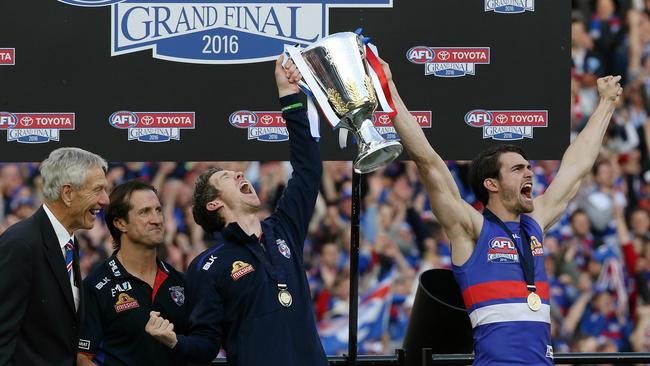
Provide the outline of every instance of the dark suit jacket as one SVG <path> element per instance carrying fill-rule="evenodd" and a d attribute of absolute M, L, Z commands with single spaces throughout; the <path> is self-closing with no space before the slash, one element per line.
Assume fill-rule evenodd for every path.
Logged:
<path fill-rule="evenodd" d="M 67 274 L 64 258 L 54 230 L 42 206 L 34 215 L 12 226 L 0 238 L 0 365 L 24 366 L 28 365 L 67 366 L 75 365 L 78 342 L 78 332 L 81 316 L 75 309 L 71 286 Z M 77 283 L 81 284 L 78 265 L 78 254 L 75 249 L 74 272 Z M 79 309 L 84 309 L 80 301 Z"/>

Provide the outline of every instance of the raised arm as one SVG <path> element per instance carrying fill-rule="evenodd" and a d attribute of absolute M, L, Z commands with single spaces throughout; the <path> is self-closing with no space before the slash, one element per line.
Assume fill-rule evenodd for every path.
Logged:
<path fill-rule="evenodd" d="M 275 65 L 275 77 L 284 117 L 286 121 L 289 134 L 290 159 L 293 170 L 291 177 L 283 194 L 278 203 L 277 211 L 283 222 L 288 222 L 296 236 L 295 241 L 297 249 L 301 252 L 318 195 L 323 168 L 318 144 L 310 133 L 306 111 L 298 97 L 299 88 L 297 84 L 302 76 L 293 63 L 289 61 L 283 68 L 282 63 L 283 56 L 280 56 Z"/>
<path fill-rule="evenodd" d="M 452 261 L 458 265 L 464 263 L 470 256 L 481 229 L 483 221 L 481 214 L 463 200 L 454 180 L 445 163 L 428 142 L 421 128 L 402 100 L 392 79 L 392 75 L 387 64 L 382 61 L 389 84 L 391 95 L 394 102 L 397 114 L 393 121 L 396 130 L 400 137 L 401 141 L 412 160 L 416 163 L 420 177 L 429 195 L 433 212 L 445 230 L 452 244 Z"/>
<path fill-rule="evenodd" d="M 544 230 L 548 229 L 561 216 L 569 202 L 576 194 L 582 178 L 589 173 L 598 155 L 602 140 L 613 113 L 622 89 L 619 83 L 621 76 L 608 76 L 598 79 L 597 84 L 600 97 L 600 102 L 583 130 L 565 152 L 557 175 L 544 194 L 535 199 L 535 209 L 532 215 Z"/>

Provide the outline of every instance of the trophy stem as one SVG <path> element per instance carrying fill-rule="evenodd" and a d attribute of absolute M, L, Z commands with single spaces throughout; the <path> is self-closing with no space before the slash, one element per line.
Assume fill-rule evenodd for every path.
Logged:
<path fill-rule="evenodd" d="M 355 172 L 362 174 L 368 173 L 388 164 L 397 158 L 402 153 L 402 145 L 397 141 L 388 141 L 381 136 L 374 127 L 371 120 L 365 119 L 357 129 L 352 130 L 356 136 L 359 148 L 358 156 L 354 163 L 354 168 Z"/>
<path fill-rule="evenodd" d="M 378 132 L 374 127 L 372 121 L 366 118 L 361 124 L 361 125 L 357 131 L 360 139 L 366 143 L 377 141 L 386 141 Z"/>

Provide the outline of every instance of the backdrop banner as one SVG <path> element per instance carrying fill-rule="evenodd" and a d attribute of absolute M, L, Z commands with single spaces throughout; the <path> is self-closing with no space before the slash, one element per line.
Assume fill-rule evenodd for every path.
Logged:
<path fill-rule="evenodd" d="M 0 161 L 40 161 L 57 147 L 76 146 L 98 153 L 110 161 L 185 161 L 288 160 L 287 130 L 280 111 L 273 74 L 274 61 L 287 45 L 306 46 L 329 34 L 361 28 L 391 67 L 398 90 L 434 147 L 444 159 L 468 159 L 492 144 L 510 142 L 522 146 L 532 159 L 560 159 L 569 142 L 570 120 L 570 2 L 525 0 L 460 0 L 432 1 L 380 0 L 64 0 L 0 1 Z M 320 128 L 324 160 L 353 160 L 358 149 L 352 142 L 340 150 L 337 132 L 322 117 Z M 386 139 L 398 139 L 387 112 L 376 112 L 373 120 L 377 129 Z"/>

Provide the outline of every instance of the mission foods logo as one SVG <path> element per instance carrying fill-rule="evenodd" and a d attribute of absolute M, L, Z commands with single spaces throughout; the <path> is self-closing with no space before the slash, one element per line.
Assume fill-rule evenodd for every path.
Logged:
<path fill-rule="evenodd" d="M 247 274 L 254 272 L 254 267 L 251 265 L 245 262 L 241 261 L 236 261 L 232 263 L 231 277 L 236 281 Z"/>
<path fill-rule="evenodd" d="M 490 12 L 510 14 L 515 13 L 522 13 L 526 11 L 534 12 L 535 9 L 534 4 L 534 0 L 485 0 L 485 12 Z"/>
<path fill-rule="evenodd" d="M 118 296 L 118 300 L 115 304 L 114 307 L 117 313 L 127 310 L 133 309 L 139 307 L 139 304 L 137 300 L 126 293 L 120 293 Z"/>
<path fill-rule="evenodd" d="M 287 141 L 289 137 L 285 121 L 281 112 L 257 112 L 243 110 L 232 113 L 229 119 L 230 124 L 234 127 L 248 130 L 248 140 L 256 140 L 264 142 L 274 142 Z M 387 140 L 400 140 L 390 118 L 386 112 L 375 112 L 373 118 L 373 123 L 377 131 Z M 432 111 L 415 111 L 411 113 L 416 119 L 422 128 L 431 128 Z"/>
<path fill-rule="evenodd" d="M 490 47 L 459 48 L 415 46 L 407 51 L 406 57 L 411 63 L 418 64 L 424 64 L 425 68 L 424 75 L 433 75 L 439 77 L 460 77 L 468 75 L 475 75 L 475 66 L 478 64 L 490 64 Z"/>
<path fill-rule="evenodd" d="M 256 1 L 212 0 L 199 1 L 187 0 L 143 1 L 129 0 L 58 0 L 68 4 L 87 7 L 111 5 L 111 51 L 113 56 L 152 49 L 154 58 L 180 62 L 223 64 L 246 63 L 274 60 L 283 50 L 285 44 L 308 45 L 328 34 L 329 22 L 329 9 L 338 7 L 359 8 L 392 7 L 392 0 L 278 0 Z"/>
<path fill-rule="evenodd" d="M 59 141 L 61 130 L 75 130 L 75 113 L 20 113 L 0 112 L 0 130 L 7 130 L 7 142 L 15 141 L 19 143 L 26 143 L 30 144 L 45 143 L 52 141 Z"/>
<path fill-rule="evenodd" d="M 109 119 L 110 125 L 116 128 L 128 130 L 128 141 L 135 140 L 142 142 L 167 142 L 171 140 L 181 140 L 180 131 L 184 129 L 195 129 L 195 112 L 141 112 L 119 111 L 112 114 Z"/>
<path fill-rule="evenodd" d="M 0 65 L 15 65 L 15 49 L 13 48 L 0 48 Z"/>
<path fill-rule="evenodd" d="M 501 140 L 505 141 L 516 140 L 520 140 L 524 138 L 533 138 L 533 130 L 537 127 L 548 127 L 548 110 L 502 110 L 498 111 L 478 110 L 472 110 L 465 115 L 465 121 L 469 126 L 483 129 L 483 139 L 490 138 L 494 140 Z"/>

